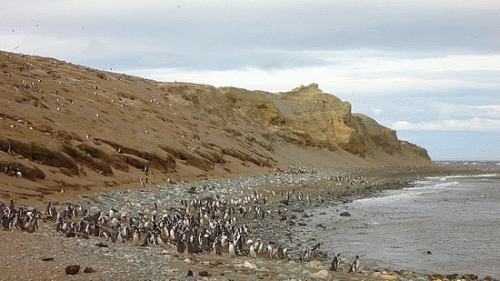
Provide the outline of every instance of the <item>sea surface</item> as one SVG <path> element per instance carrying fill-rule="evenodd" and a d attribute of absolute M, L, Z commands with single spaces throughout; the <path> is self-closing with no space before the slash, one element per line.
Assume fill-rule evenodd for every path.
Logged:
<path fill-rule="evenodd" d="M 357 254 L 364 266 L 386 268 L 397 270 L 411 270 L 423 273 L 460 274 L 471 273 L 483 278 L 489 276 L 500 279 L 500 171 L 498 161 L 480 161 L 488 173 L 475 176 L 448 176 L 427 178 L 414 182 L 414 187 L 381 192 L 372 197 L 330 207 L 319 208 L 313 211 L 308 224 L 314 226 L 322 225 L 324 227 L 315 227 L 313 231 L 298 230 L 305 244 L 313 244 L 322 241 L 321 249 L 329 254 L 338 253 L 350 263 Z M 447 165 L 474 165 L 480 162 L 468 161 L 441 163 Z M 339 214 L 346 211 L 350 213 L 351 217 L 343 217 Z"/>

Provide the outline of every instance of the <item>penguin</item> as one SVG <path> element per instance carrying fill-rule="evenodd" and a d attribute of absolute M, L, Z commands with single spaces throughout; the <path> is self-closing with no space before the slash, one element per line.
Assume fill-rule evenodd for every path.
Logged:
<path fill-rule="evenodd" d="M 117 233 L 115 243 L 124 243 L 124 239 L 123 239 L 121 231 L 117 231 Z"/>
<path fill-rule="evenodd" d="M 339 271 L 340 267 L 340 254 L 339 252 L 336 256 L 335 254 L 331 264 L 330 269 L 330 271 Z"/>
<path fill-rule="evenodd" d="M 218 238 L 214 244 L 214 250 L 216 254 L 216 255 L 221 256 L 222 254 L 222 244 L 220 240 Z"/>
<path fill-rule="evenodd" d="M 185 249 L 185 247 L 184 243 L 180 237 L 177 242 L 177 252 L 180 253 L 184 253 Z"/>
<path fill-rule="evenodd" d="M 48 218 L 52 218 L 51 210 L 52 208 L 52 201 L 49 201 L 47 206 L 46 209 L 46 213 Z"/>
<path fill-rule="evenodd" d="M 3 228 L 4 231 L 10 230 L 10 222 L 9 215 L 10 209 L 7 207 L 4 211 L 1 218 L 1 224 Z"/>
<path fill-rule="evenodd" d="M 313 246 L 312 251 L 315 251 L 316 249 L 320 249 L 321 244 L 324 244 L 321 242 L 319 243 L 317 243 L 317 244 Z"/>
<path fill-rule="evenodd" d="M 281 244 L 278 248 L 278 250 L 277 255 L 279 259 L 285 259 L 286 257 L 286 252 L 287 252 L 286 248 L 281 247 Z"/>
<path fill-rule="evenodd" d="M 265 249 L 264 247 L 265 247 L 264 243 L 262 241 L 259 246 L 258 251 L 259 254 L 263 254 Z"/>
<path fill-rule="evenodd" d="M 151 237 L 151 232 L 148 232 L 146 235 L 146 236 L 143 241 L 140 245 L 141 247 L 145 247 L 145 246 L 149 245 L 149 244 Z"/>
<path fill-rule="evenodd" d="M 299 260 L 304 261 L 309 261 L 311 253 L 311 249 L 307 248 L 301 255 L 299 258 Z"/>
<path fill-rule="evenodd" d="M 94 224 L 93 230 L 93 234 L 96 238 L 97 237 L 100 235 L 100 230 L 99 225 L 97 221 L 95 221 Z"/>
<path fill-rule="evenodd" d="M 15 206 L 14 201 L 11 197 L 10 201 L 10 205 L 9 207 L 11 211 L 11 212 L 15 212 Z"/>
<path fill-rule="evenodd" d="M 237 256 L 236 255 L 236 252 L 235 247 L 233 242 L 230 242 L 229 245 L 229 254 L 233 257 Z"/>
<path fill-rule="evenodd" d="M 193 254 L 194 253 L 193 240 L 193 236 L 192 236 L 188 239 L 187 244 L 187 251 L 189 254 Z"/>
<path fill-rule="evenodd" d="M 159 246 L 163 248 L 164 247 L 166 247 L 166 245 L 162 238 L 161 239 L 161 235 L 159 235 L 155 238 L 157 238 L 157 242 Z"/>
<path fill-rule="evenodd" d="M 253 258 L 257 258 L 257 253 L 253 244 L 250 246 L 250 250 L 249 252 L 251 257 Z"/>
<path fill-rule="evenodd" d="M 356 255 L 356 259 L 355 260 L 351 266 L 349 270 L 349 272 L 356 272 L 359 268 L 360 262 L 359 257 L 360 256 Z"/>

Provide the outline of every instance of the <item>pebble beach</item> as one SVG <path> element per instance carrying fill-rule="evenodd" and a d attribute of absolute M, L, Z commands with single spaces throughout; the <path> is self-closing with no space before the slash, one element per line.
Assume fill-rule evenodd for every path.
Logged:
<path fill-rule="evenodd" d="M 361 259 L 361 265 L 356 273 L 347 273 L 356 253 L 343 253 L 340 271 L 330 271 L 330 265 L 334 253 L 323 252 L 320 246 L 313 248 L 321 240 L 301 244 L 292 230 L 297 224 L 309 227 L 311 231 L 320 226 L 308 225 L 308 211 L 320 206 L 342 204 L 383 190 L 407 187 L 422 174 L 406 168 L 407 173 L 389 171 L 369 172 L 358 169 L 340 170 L 320 170 L 300 168 L 294 168 L 271 175 L 202 181 L 187 183 L 178 183 L 143 189 L 108 192 L 86 195 L 81 202 L 55 202 L 56 208 L 63 208 L 67 203 L 78 204 L 92 213 L 114 209 L 123 220 L 141 214 L 163 216 L 186 208 L 186 204 L 195 200 L 212 202 L 216 200 L 227 202 L 242 209 L 234 214 L 233 224 L 249 229 L 246 241 L 251 240 L 286 249 L 286 255 L 277 257 L 265 251 L 252 258 L 248 253 L 249 243 L 243 246 L 243 252 L 234 256 L 224 249 L 221 255 L 206 251 L 195 254 L 179 251 L 170 242 L 162 245 L 135 245 L 129 241 L 119 242 L 90 235 L 71 237 L 55 231 L 55 222 L 42 222 L 39 229 L 32 233 L 16 230 L 2 231 L 0 238 L 7 246 L 1 258 L 2 280 L 108 280 L 112 278 L 118 280 L 463 280 L 475 280 L 477 275 L 454 275 L 426 274 L 404 270 L 391 270 L 375 267 L 365 267 Z M 65 275 L 64 268 L 69 265 L 80 265 L 81 271 L 74 275 Z M 84 273 L 84 268 L 92 269 Z"/>

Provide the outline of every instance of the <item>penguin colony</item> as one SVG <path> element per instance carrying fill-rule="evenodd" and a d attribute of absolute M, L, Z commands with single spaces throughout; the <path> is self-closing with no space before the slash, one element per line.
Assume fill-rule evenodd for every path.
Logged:
<path fill-rule="evenodd" d="M 216 255 L 221 255 L 226 252 L 233 256 L 250 255 L 254 257 L 258 255 L 268 255 L 272 258 L 287 259 L 287 248 L 272 242 L 267 243 L 249 240 L 250 230 L 246 224 L 238 224 L 237 220 L 241 217 L 250 217 L 254 219 L 264 218 L 266 213 L 260 205 L 245 208 L 240 200 L 227 201 L 219 199 L 211 201 L 189 200 L 181 200 L 182 208 L 172 208 L 160 212 L 156 205 L 154 211 L 150 212 L 139 211 L 136 216 L 128 216 L 113 208 L 107 211 L 99 211 L 92 214 L 81 205 L 65 204 L 64 208 L 58 209 L 49 202 L 44 213 L 35 208 L 31 210 L 22 205 L 16 208 L 12 199 L 9 207 L 0 202 L 1 222 L 3 230 L 19 229 L 24 231 L 33 232 L 39 227 L 39 220 L 54 223 L 56 231 L 70 237 L 88 238 L 92 236 L 104 238 L 115 243 L 123 243 L 128 242 L 138 246 L 157 245 L 163 247 L 171 246 L 176 248 L 179 253 L 186 253 L 194 254 L 213 251 Z M 249 198 L 255 203 L 265 202 L 265 198 L 256 193 Z"/>
<path fill-rule="evenodd" d="M 153 211 L 141 210 L 134 215 L 121 213 L 113 207 L 106 211 L 100 210 L 93 213 L 79 204 L 66 203 L 58 209 L 49 202 L 44 212 L 40 211 L 36 208 L 30 210 L 21 205 L 16 208 L 11 198 L 9 207 L 0 201 L 1 227 L 5 230 L 18 229 L 29 232 L 34 232 L 39 227 L 40 221 L 54 223 L 56 231 L 70 237 L 78 237 L 87 239 L 91 236 L 99 237 L 115 243 L 129 243 L 141 247 L 153 245 L 175 248 L 179 253 L 197 254 L 204 252 L 212 252 L 219 256 L 225 253 L 234 256 L 266 257 L 280 259 L 290 259 L 288 249 L 282 245 L 270 241 L 266 243 L 260 240 L 254 241 L 250 239 L 251 231 L 246 224 L 241 222 L 245 218 L 257 220 L 265 218 L 270 212 L 261 207 L 266 204 L 266 197 L 254 191 L 251 195 L 241 199 L 224 200 L 217 196 L 212 200 L 201 200 L 197 198 L 190 200 L 181 200 L 179 208 L 160 210 L 155 203 Z M 309 196 L 293 190 L 288 192 L 279 192 L 283 198 L 280 202 L 287 205 L 293 200 L 310 203 L 313 201 Z M 313 252 L 321 247 L 322 242 L 304 250 L 299 259 L 303 261 L 309 261 Z M 339 253 L 334 258 L 330 267 L 331 271 L 339 271 L 341 261 Z M 359 267 L 359 256 L 355 260 L 350 268 L 349 272 L 355 272 Z M 317 203 L 325 202 L 323 198 L 319 195 Z M 278 212 L 279 215 L 286 213 L 286 209 Z M 340 177 L 335 177 L 337 181 L 346 180 Z"/>

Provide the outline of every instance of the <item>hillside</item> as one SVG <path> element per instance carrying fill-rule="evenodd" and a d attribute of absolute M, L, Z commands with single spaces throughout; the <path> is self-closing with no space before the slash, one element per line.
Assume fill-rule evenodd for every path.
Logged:
<path fill-rule="evenodd" d="M 316 84 L 302 86 L 285 93 L 271 93 L 226 87 L 218 88 L 206 85 L 173 82 L 166 83 L 115 73 L 97 70 L 60 61 L 55 59 L 0 52 L 0 169 L 22 173 L 20 178 L 0 173 L 0 202 L 12 198 L 29 203 L 37 203 L 76 197 L 81 194 L 103 190 L 128 189 L 164 183 L 243 175 L 272 173 L 277 169 L 287 170 L 290 165 L 314 167 L 361 167 L 415 165 L 431 165 L 430 159 L 425 149 L 398 139 L 395 131 L 382 126 L 367 116 L 352 113 L 350 104 L 320 90 Z"/>

